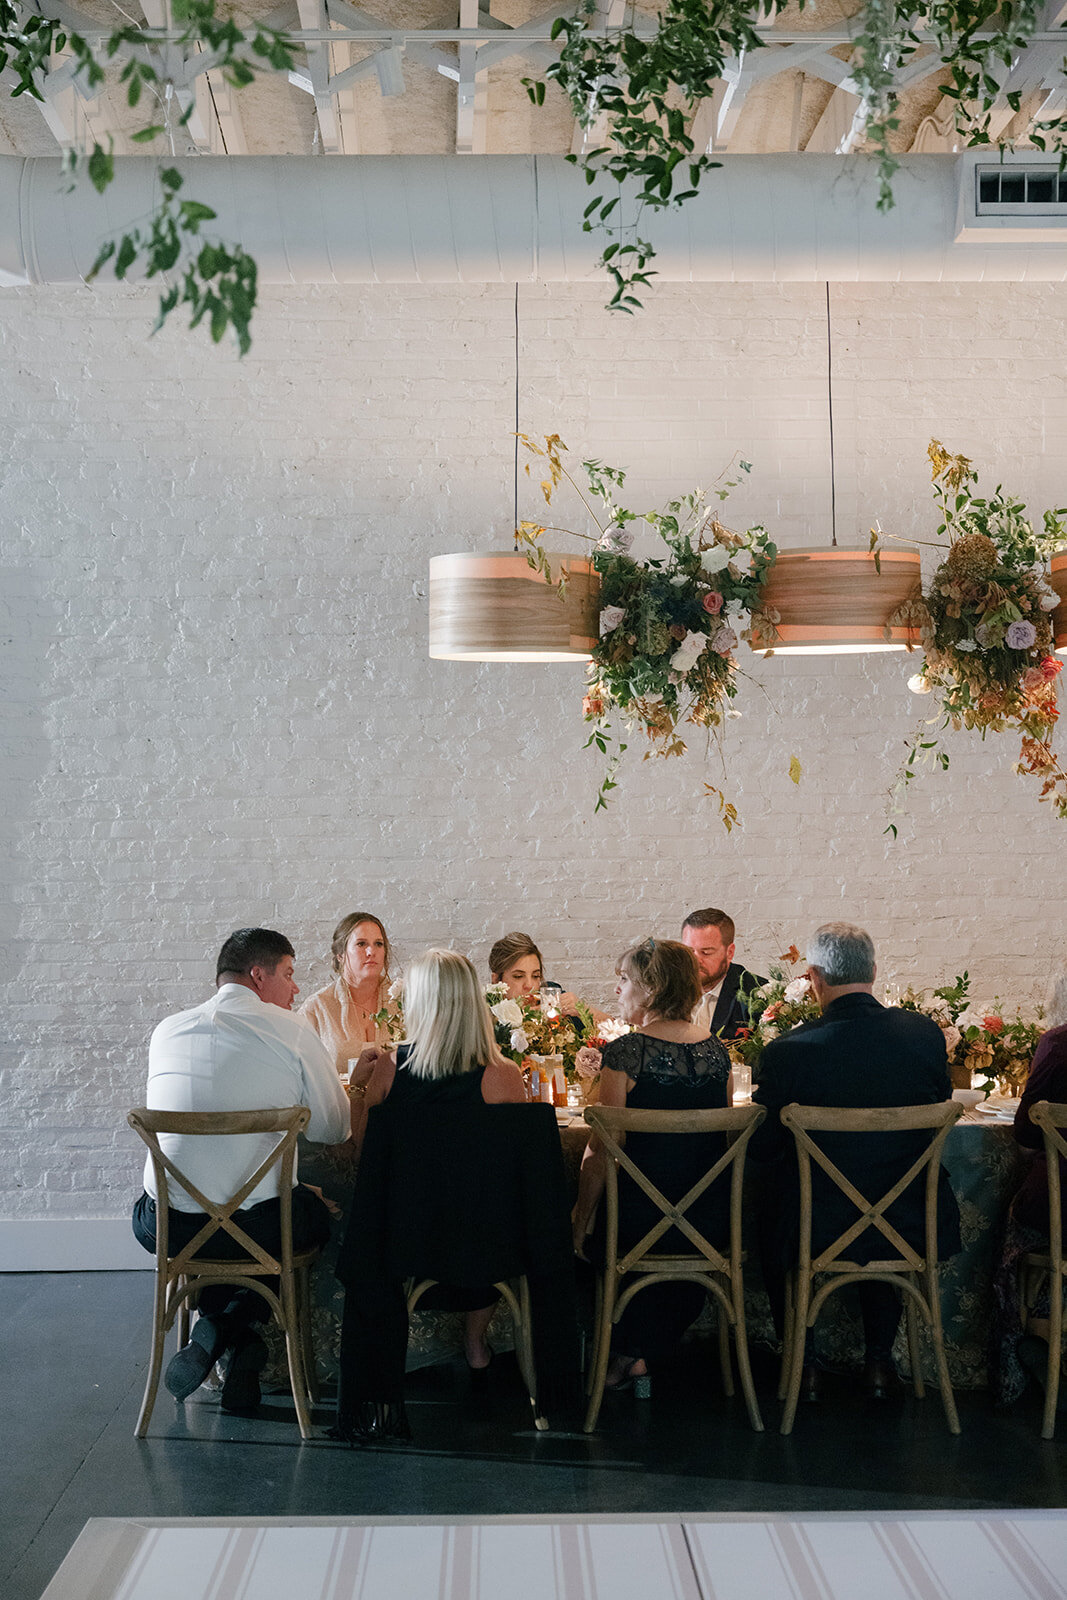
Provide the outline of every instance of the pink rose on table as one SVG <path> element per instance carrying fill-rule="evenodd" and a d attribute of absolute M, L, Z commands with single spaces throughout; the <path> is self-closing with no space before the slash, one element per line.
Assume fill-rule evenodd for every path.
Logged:
<path fill-rule="evenodd" d="M 1001 1033 L 1004 1029 L 1005 1024 L 1001 1016 L 993 1014 L 983 1016 L 982 1021 L 982 1026 L 985 1031 L 995 1035 Z"/>
<path fill-rule="evenodd" d="M 625 609 L 617 604 L 603 608 L 600 614 L 600 633 L 601 637 L 615 630 L 623 620 L 625 615 Z"/>
<path fill-rule="evenodd" d="M 722 594 L 716 591 L 710 591 L 704 595 L 702 602 L 703 608 L 709 615 L 716 615 L 721 612 L 724 602 Z"/>
<path fill-rule="evenodd" d="M 724 657 L 729 656 L 737 646 L 738 642 L 737 636 L 731 628 L 723 626 L 719 629 L 710 640 L 711 647 L 714 652 Z"/>
<path fill-rule="evenodd" d="M 1044 674 L 1038 665 L 1027 669 L 1022 678 L 1021 683 L 1023 689 L 1028 692 L 1044 687 L 1046 681 Z"/>
<path fill-rule="evenodd" d="M 1017 619 L 1010 624 L 1005 634 L 1005 642 L 1008 647 L 1014 650 L 1026 650 L 1032 647 L 1036 640 L 1036 630 L 1033 624 L 1023 619 Z"/>
<path fill-rule="evenodd" d="M 601 1071 L 601 1051 L 589 1046 L 583 1046 L 577 1052 L 575 1058 L 575 1068 L 579 1076 L 586 1081 L 590 1081 Z"/>
<path fill-rule="evenodd" d="M 1062 671 L 1062 662 L 1058 660 L 1053 656 L 1045 656 L 1040 663 L 1040 668 L 1046 681 L 1051 681 Z"/>

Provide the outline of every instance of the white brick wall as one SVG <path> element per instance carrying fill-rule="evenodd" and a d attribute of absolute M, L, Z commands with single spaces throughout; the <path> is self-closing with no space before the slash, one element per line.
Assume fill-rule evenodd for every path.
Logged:
<path fill-rule="evenodd" d="M 899 843 L 884 839 L 883 798 L 918 712 L 899 656 L 756 664 L 729 734 L 730 780 L 744 827 L 729 838 L 702 793 L 703 760 L 628 766 L 611 812 L 592 817 L 599 765 L 582 747 L 581 668 L 432 664 L 426 654 L 426 567 L 433 552 L 506 546 L 511 514 L 512 296 L 507 288 L 268 291 L 245 362 L 175 329 L 147 339 L 153 300 L 147 292 L 23 291 L 0 298 L 3 433 L 0 628 L 4 665 L 0 895 L 5 943 L 0 1213 L 10 1218 L 118 1217 L 129 1208 L 140 1166 L 123 1114 L 142 1094 L 146 1038 L 158 1017 L 206 996 L 220 939 L 236 924 L 267 922 L 295 938 L 305 991 L 322 981 L 329 931 L 354 904 L 379 908 L 402 956 L 450 939 L 481 962 L 492 938 L 517 925 L 540 937 L 553 974 L 604 1001 L 618 950 L 646 932 L 673 933 L 685 908 L 712 901 L 736 913 L 742 957 L 757 967 L 820 920 L 843 914 L 872 928 L 885 975 L 929 981 L 969 967 L 981 998 L 1036 995 L 1067 952 L 1060 870 L 1067 835 L 1012 772 L 1013 741 L 952 739 L 952 770 L 917 782 Z M 823 286 L 663 286 L 634 320 L 608 317 L 597 287 L 523 287 L 522 426 L 629 469 L 629 503 L 640 507 L 715 478 L 737 450 L 755 465 L 726 520 L 763 519 L 789 545 L 829 540 Z M 1001 480 L 1038 510 L 1065 501 L 1067 292 L 1055 286 L 834 286 L 838 539 L 864 541 L 872 519 L 905 537 L 930 538 L 934 521 L 924 451 L 932 433 L 976 459 L 988 490 Z M 785 774 L 793 750 L 806 767 L 799 790 Z M 524 482 L 521 513 L 538 515 L 538 498 Z"/>

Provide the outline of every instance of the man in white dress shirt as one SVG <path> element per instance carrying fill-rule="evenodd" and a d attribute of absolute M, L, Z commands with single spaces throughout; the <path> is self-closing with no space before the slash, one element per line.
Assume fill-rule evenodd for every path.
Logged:
<path fill-rule="evenodd" d="M 693 952 L 700 972 L 702 997 L 692 1016 L 692 1022 L 707 1026 L 714 1036 L 728 1040 L 736 1038 L 741 1029 L 750 1026 L 746 996 L 766 981 L 733 961 L 735 949 L 735 924 L 724 911 L 712 907 L 690 912 L 683 924 L 681 939 Z"/>
<path fill-rule="evenodd" d="M 350 1137 L 350 1103 L 326 1050 L 312 1028 L 290 1010 L 298 988 L 293 978 L 294 950 L 288 939 L 271 929 L 239 929 L 227 939 L 218 958 L 215 995 L 205 1003 L 162 1020 L 150 1039 L 147 1102 L 149 1109 L 179 1112 L 216 1112 L 308 1106 L 312 1114 L 306 1133 L 313 1141 L 336 1144 Z M 191 1341 L 169 1362 L 164 1380 L 169 1392 L 182 1401 L 199 1386 L 217 1359 L 230 1352 L 221 1400 L 223 1410 L 243 1411 L 260 1403 L 259 1375 L 268 1353 L 254 1326 L 269 1315 L 267 1304 L 254 1289 L 212 1284 L 202 1289 Z M 276 1135 L 218 1137 L 160 1136 L 161 1148 L 204 1194 L 218 1203 L 235 1193 L 277 1143 Z M 273 1254 L 281 1248 L 277 1169 L 250 1194 L 240 1211 L 241 1228 Z M 326 1243 L 330 1217 L 320 1195 L 294 1181 L 292 1212 L 294 1251 Z M 206 1219 L 186 1191 L 171 1182 L 168 1239 L 173 1254 L 190 1242 Z M 133 1209 L 133 1229 L 141 1245 L 154 1252 L 156 1241 L 156 1197 L 151 1159 L 145 1163 L 144 1191 Z M 209 1243 L 212 1256 L 243 1255 L 228 1235 L 220 1231 Z"/>

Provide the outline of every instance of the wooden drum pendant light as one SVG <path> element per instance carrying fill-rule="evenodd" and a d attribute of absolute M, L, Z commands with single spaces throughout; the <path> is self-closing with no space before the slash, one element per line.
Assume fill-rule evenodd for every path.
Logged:
<path fill-rule="evenodd" d="M 906 649 L 909 630 L 888 624 L 898 608 L 920 591 L 920 559 L 917 549 L 896 546 L 880 551 L 878 572 L 869 549 L 830 547 L 780 550 L 762 593 L 763 603 L 780 614 L 779 641 L 772 648 L 776 654 L 822 654 L 882 652 Z"/>
<path fill-rule="evenodd" d="M 1050 614 L 1053 632 L 1053 649 L 1058 654 L 1067 654 L 1067 550 L 1061 550 L 1053 555 L 1050 562 L 1050 585 L 1060 597 L 1060 605 Z"/>
<path fill-rule="evenodd" d="M 564 597 L 528 564 L 525 555 L 508 552 L 447 554 L 430 559 L 429 613 L 429 655 L 437 659 L 534 662 L 588 660 L 599 633 L 599 579 L 587 557 L 553 554 L 547 557 L 554 577 L 564 570 L 569 574 Z"/>

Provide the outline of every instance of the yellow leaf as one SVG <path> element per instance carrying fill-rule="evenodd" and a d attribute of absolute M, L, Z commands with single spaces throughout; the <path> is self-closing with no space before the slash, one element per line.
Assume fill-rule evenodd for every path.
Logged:
<path fill-rule="evenodd" d="M 802 767 L 800 761 L 795 755 L 791 755 L 789 765 L 789 777 L 794 784 L 799 784 L 802 773 Z"/>

